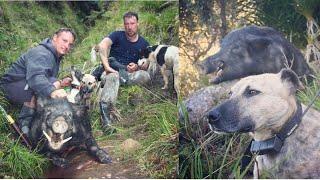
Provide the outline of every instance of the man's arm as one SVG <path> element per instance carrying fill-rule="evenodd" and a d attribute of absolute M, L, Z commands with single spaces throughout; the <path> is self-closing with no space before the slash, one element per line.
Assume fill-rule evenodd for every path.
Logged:
<path fill-rule="evenodd" d="M 109 56 L 112 43 L 112 40 L 108 37 L 104 38 L 99 44 L 99 52 L 101 59 L 103 65 L 106 72 L 117 72 L 117 71 L 110 67 L 108 60 L 108 58 Z"/>

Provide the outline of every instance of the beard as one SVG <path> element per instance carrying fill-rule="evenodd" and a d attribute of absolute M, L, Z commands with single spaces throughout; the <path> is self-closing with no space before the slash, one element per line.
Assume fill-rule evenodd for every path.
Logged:
<path fill-rule="evenodd" d="M 137 32 L 130 30 L 132 31 L 127 31 L 126 34 L 128 37 L 135 37 L 137 34 Z"/>

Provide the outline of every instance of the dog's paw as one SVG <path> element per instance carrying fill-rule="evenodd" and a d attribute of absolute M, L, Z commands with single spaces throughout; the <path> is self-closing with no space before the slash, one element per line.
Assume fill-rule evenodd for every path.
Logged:
<path fill-rule="evenodd" d="M 99 161 L 104 164 L 112 163 L 112 158 L 103 150 L 101 149 L 97 151 L 96 155 Z"/>
<path fill-rule="evenodd" d="M 52 163 L 56 166 L 63 168 L 65 168 L 69 166 L 69 163 L 66 159 L 58 157 L 53 157 L 52 159 Z"/>

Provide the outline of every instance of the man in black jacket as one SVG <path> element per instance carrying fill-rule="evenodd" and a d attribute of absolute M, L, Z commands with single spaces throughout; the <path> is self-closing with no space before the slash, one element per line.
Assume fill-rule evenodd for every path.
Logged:
<path fill-rule="evenodd" d="M 4 93 L 5 97 L 12 103 L 22 106 L 18 119 L 18 123 L 23 133 L 29 136 L 30 125 L 34 115 L 36 102 L 36 96 L 40 95 L 53 98 L 63 98 L 68 95 L 62 87 L 69 85 L 71 81 L 71 78 L 66 78 L 61 81 L 57 79 L 60 64 L 62 57 L 68 53 L 72 47 L 76 37 L 75 33 L 70 28 L 62 28 L 55 32 L 52 38 L 48 38 L 44 40 L 37 46 L 28 50 L 27 52 L 21 55 L 18 59 L 0 79 L 0 87 Z"/>

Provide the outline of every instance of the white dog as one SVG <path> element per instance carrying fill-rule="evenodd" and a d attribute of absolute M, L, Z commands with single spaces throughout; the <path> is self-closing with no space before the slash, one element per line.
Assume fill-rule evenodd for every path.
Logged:
<path fill-rule="evenodd" d="M 151 71 L 155 72 L 156 65 L 157 63 L 160 67 L 161 73 L 163 77 L 164 83 L 164 87 L 163 85 L 162 89 L 167 89 L 168 87 L 168 76 L 166 72 L 168 70 L 172 71 L 174 78 L 174 86 L 175 90 L 179 96 L 179 48 L 175 46 L 167 45 L 156 45 L 154 46 L 149 46 L 145 49 L 142 50 L 140 56 L 143 58 L 138 61 L 138 64 L 141 68 L 146 62 L 149 67 L 148 69 L 149 73 Z"/>

